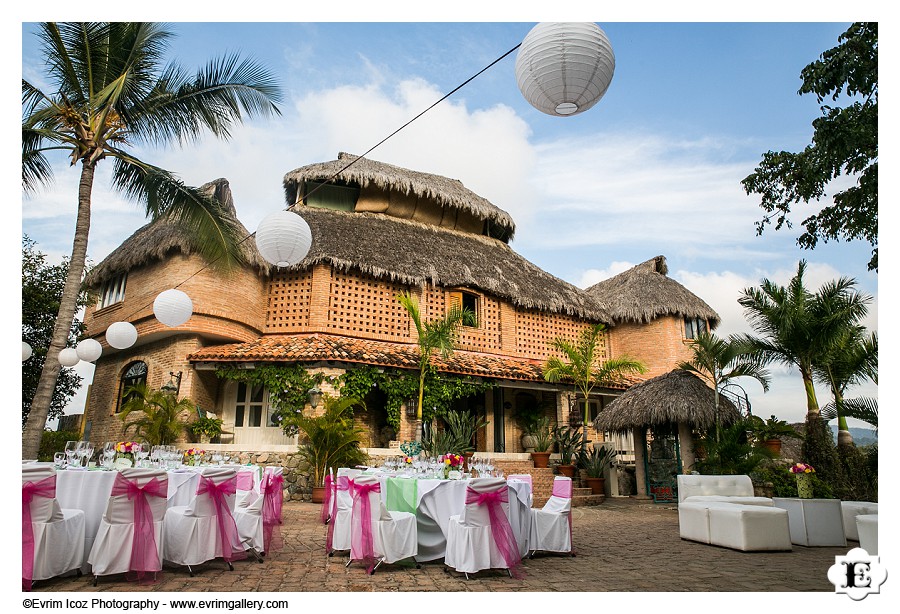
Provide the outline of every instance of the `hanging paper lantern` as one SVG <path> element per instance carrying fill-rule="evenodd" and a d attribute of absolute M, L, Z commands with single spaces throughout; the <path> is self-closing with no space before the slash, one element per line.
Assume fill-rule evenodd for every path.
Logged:
<path fill-rule="evenodd" d="M 102 345 L 96 340 L 88 338 L 81 341 L 76 345 L 76 351 L 79 358 L 86 362 L 92 362 L 98 359 L 102 353 Z"/>
<path fill-rule="evenodd" d="M 282 267 L 290 266 L 299 262 L 308 254 L 312 242 L 311 231 L 306 221 L 299 215 L 290 211 L 279 211 L 266 216 L 258 226 L 255 237 L 257 248 L 264 259 L 270 263 Z"/>
<path fill-rule="evenodd" d="M 23 341 L 22 344 L 22 360 L 23 362 L 27 360 L 31 357 L 33 352 L 31 347 L 28 343 Z"/>
<path fill-rule="evenodd" d="M 595 23 L 539 23 L 525 36 L 518 53 L 515 68 L 517 83 L 525 99 L 537 109 L 547 114 L 557 116 L 569 116 L 584 112 L 598 102 L 606 92 L 612 79 L 615 67 L 615 57 L 611 45 L 604 32 Z"/>
<path fill-rule="evenodd" d="M 115 322 L 108 327 L 106 333 L 106 339 L 110 346 L 117 349 L 125 349 L 130 347 L 137 341 L 137 332 L 134 326 L 127 322 Z"/>
<path fill-rule="evenodd" d="M 58 359 L 59 363 L 64 367 L 73 367 L 78 363 L 80 359 L 75 348 L 65 348 L 59 352 Z"/>
<path fill-rule="evenodd" d="M 192 316 L 193 305 L 189 296 L 185 293 L 176 289 L 170 289 L 159 294 L 154 301 L 153 306 L 153 310 L 156 317 L 163 324 L 170 327 L 177 327 L 186 322 Z"/>

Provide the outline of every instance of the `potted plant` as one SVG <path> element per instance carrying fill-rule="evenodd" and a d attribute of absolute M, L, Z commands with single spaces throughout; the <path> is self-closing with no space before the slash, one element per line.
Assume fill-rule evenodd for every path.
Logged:
<path fill-rule="evenodd" d="M 282 429 L 287 436 L 302 434 L 298 452 L 299 457 L 308 464 L 312 491 L 312 502 L 321 503 L 324 497 L 324 478 L 329 468 L 351 467 L 368 462 L 368 456 L 361 448 L 365 432 L 354 424 L 353 415 L 353 407 L 363 404 L 356 399 L 335 397 L 323 394 L 324 414 L 317 416 L 306 416 L 299 412 L 282 417 Z"/>
<path fill-rule="evenodd" d="M 535 450 L 535 433 L 541 419 L 544 415 L 543 409 L 535 402 L 530 402 L 517 409 L 516 421 L 523 434 L 521 440 L 521 444 L 525 452 L 531 452 Z"/>
<path fill-rule="evenodd" d="M 534 450 L 531 454 L 534 468 L 547 468 L 549 464 L 550 450 L 553 442 L 552 431 L 550 424 L 550 418 L 546 416 L 542 416 L 537 422 L 532 432 L 534 437 Z"/>
<path fill-rule="evenodd" d="M 558 467 L 560 474 L 569 477 L 574 477 L 575 471 L 575 460 L 585 448 L 584 442 L 582 438 L 581 427 L 557 426 L 553 433 L 553 440 L 556 445 L 560 458 L 560 463 Z"/>
<path fill-rule="evenodd" d="M 772 455 L 776 457 L 780 456 L 782 444 L 782 439 L 787 437 L 794 438 L 799 438 L 800 436 L 786 421 L 777 419 L 775 415 L 771 415 L 769 419 L 764 420 L 757 416 L 750 416 L 750 429 L 758 443 L 771 452 Z"/>
<path fill-rule="evenodd" d="M 196 420 L 192 422 L 187 426 L 187 430 L 190 432 L 194 439 L 200 443 L 210 443 L 211 440 L 220 436 L 223 430 L 223 419 L 212 417 L 204 413 Z"/>
<path fill-rule="evenodd" d="M 579 455 L 578 462 L 579 466 L 584 470 L 587 476 L 586 481 L 593 494 L 605 494 L 605 479 L 604 475 L 606 468 L 612 464 L 616 457 L 616 453 L 615 449 L 608 447 L 602 446 L 591 448 L 590 451 L 583 449 Z"/>

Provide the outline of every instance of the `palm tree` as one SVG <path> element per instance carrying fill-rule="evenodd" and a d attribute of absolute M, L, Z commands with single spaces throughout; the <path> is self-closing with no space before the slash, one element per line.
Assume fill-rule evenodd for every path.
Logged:
<path fill-rule="evenodd" d="M 853 441 L 846 420 L 848 415 L 846 405 L 850 400 L 844 398 L 847 388 L 869 380 L 877 384 L 878 343 L 876 333 L 867 336 L 862 326 L 851 326 L 846 329 L 826 356 L 814 366 L 814 377 L 819 381 L 829 386 L 834 400 L 828 405 L 834 408 L 833 412 L 838 421 L 838 444 L 843 445 L 852 445 Z M 863 400 L 862 407 L 866 406 L 867 401 Z"/>
<path fill-rule="evenodd" d="M 55 381 L 60 370 L 57 355 L 66 345 L 67 335 L 74 317 L 86 259 L 91 213 L 91 196 L 97 163 L 106 158 L 113 159 L 112 187 L 130 199 L 142 204 L 149 218 L 168 218 L 188 230 L 198 252 L 223 269 L 239 260 L 237 227 L 219 203 L 177 179 L 171 172 L 136 158 L 130 150 L 138 144 L 157 145 L 183 144 L 198 139 L 207 129 L 219 138 L 228 138 L 230 128 L 245 116 L 278 114 L 279 87 L 272 76 L 255 62 L 232 55 L 211 61 L 206 68 L 192 76 L 176 64 L 162 65 L 162 56 L 173 33 L 157 23 L 42 23 L 37 34 L 43 45 L 48 80 L 54 90 L 47 93 L 23 79 L 22 84 L 22 182 L 27 193 L 53 180 L 49 153 L 66 152 L 72 166 L 81 162 L 77 219 L 68 273 L 47 357 L 23 433 L 23 456 L 35 457 L 47 417 Z"/>
<path fill-rule="evenodd" d="M 189 423 L 179 417 L 182 413 L 195 411 L 195 406 L 190 399 L 184 398 L 177 400 L 176 396 L 170 392 L 150 389 L 146 384 L 138 384 L 126 390 L 126 401 L 119 416 L 125 423 L 123 434 L 127 436 L 129 430 L 133 429 L 135 438 L 153 445 L 166 445 L 174 442 Z M 129 421 L 127 417 L 134 412 L 142 413 L 138 418 Z"/>
<path fill-rule="evenodd" d="M 584 402 L 583 417 L 585 428 L 589 422 L 589 395 L 596 386 L 620 382 L 628 375 L 646 372 L 646 367 L 642 362 L 623 356 L 601 361 L 600 342 L 606 329 L 605 325 L 601 323 L 592 325 L 582 330 L 577 340 L 573 342 L 568 339 L 559 337 L 551 341 L 551 348 L 563 356 L 565 360 L 555 355 L 548 357 L 543 368 L 543 374 L 546 381 L 554 383 L 566 380 L 573 382 L 576 390 L 581 396 Z M 587 438 L 586 428 L 582 431 L 583 441 Z"/>
<path fill-rule="evenodd" d="M 689 362 L 681 362 L 677 367 L 696 374 L 710 384 L 714 391 L 714 398 L 716 416 L 719 412 L 719 399 L 721 390 L 734 379 L 741 377 L 752 377 L 762 385 L 764 392 L 769 390 L 770 375 L 752 355 L 753 346 L 733 335 L 725 340 L 710 332 L 700 332 L 691 345 L 692 357 Z"/>
<path fill-rule="evenodd" d="M 475 315 L 471 310 L 466 309 L 452 308 L 442 317 L 423 322 L 418 301 L 407 292 L 397 296 L 397 300 L 407 311 L 416 329 L 419 355 L 419 379 L 418 400 L 416 412 L 417 426 L 417 441 L 422 441 L 422 418 L 425 377 L 430 364 L 431 357 L 436 350 L 442 357 L 447 358 L 453 353 L 460 324 L 476 326 Z"/>

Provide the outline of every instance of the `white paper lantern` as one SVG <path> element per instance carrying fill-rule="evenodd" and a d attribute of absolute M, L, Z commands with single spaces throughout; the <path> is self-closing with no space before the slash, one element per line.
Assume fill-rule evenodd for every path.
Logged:
<path fill-rule="evenodd" d="M 106 333 L 106 340 L 111 347 L 118 349 L 125 349 L 130 347 L 137 341 L 137 332 L 134 326 L 127 322 L 115 322 L 108 327 Z"/>
<path fill-rule="evenodd" d="M 193 305 L 189 296 L 185 293 L 176 289 L 170 289 L 159 294 L 154 301 L 153 306 L 153 310 L 156 317 L 163 324 L 170 327 L 177 327 L 186 322 L 192 316 Z"/>
<path fill-rule="evenodd" d="M 308 253 L 312 243 L 311 230 L 306 221 L 299 215 L 290 211 L 279 211 L 266 216 L 258 226 L 255 237 L 257 248 L 264 259 L 270 263 L 282 267 L 289 266 L 300 262 Z"/>
<path fill-rule="evenodd" d="M 88 338 L 81 341 L 76 345 L 76 351 L 79 358 L 86 362 L 92 362 L 98 359 L 102 354 L 102 345 L 96 340 Z"/>
<path fill-rule="evenodd" d="M 612 79 L 615 67 L 615 57 L 611 45 L 604 32 L 595 23 L 539 23 L 526 36 L 521 45 L 517 56 L 515 68 L 517 83 L 525 99 L 537 109 L 547 114 L 557 116 L 569 116 L 584 112 L 598 102 L 606 92 Z"/>
<path fill-rule="evenodd" d="M 33 352 L 31 347 L 28 343 L 23 341 L 22 344 L 22 360 L 23 362 L 27 360 L 31 357 Z"/>
<path fill-rule="evenodd" d="M 64 367 L 74 367 L 80 360 L 80 359 L 75 348 L 65 348 L 59 352 L 58 359 L 59 363 Z"/>

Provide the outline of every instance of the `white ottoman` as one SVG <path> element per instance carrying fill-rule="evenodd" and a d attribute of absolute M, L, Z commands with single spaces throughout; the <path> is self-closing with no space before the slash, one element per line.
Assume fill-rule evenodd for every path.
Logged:
<path fill-rule="evenodd" d="M 678 505 L 679 524 L 680 538 L 710 544 L 709 525 L 709 519 L 708 504 L 683 502 Z"/>
<path fill-rule="evenodd" d="M 878 504 L 873 502 L 851 501 L 841 501 L 841 508 L 846 539 L 859 541 L 859 536 L 856 521 L 856 517 L 860 515 L 878 514 Z"/>
<path fill-rule="evenodd" d="M 866 551 L 869 555 L 878 555 L 878 514 L 856 515 L 856 524 L 858 532 L 860 547 Z"/>
<path fill-rule="evenodd" d="M 792 551 L 788 514 L 786 510 L 774 507 L 754 505 L 720 504 L 710 503 L 708 509 L 710 543 L 742 551 Z"/>

